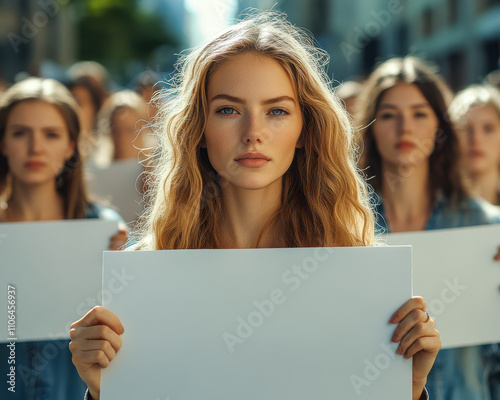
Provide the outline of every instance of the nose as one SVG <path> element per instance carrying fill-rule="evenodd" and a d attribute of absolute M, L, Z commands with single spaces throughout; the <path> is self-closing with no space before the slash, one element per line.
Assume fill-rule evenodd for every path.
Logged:
<path fill-rule="evenodd" d="M 473 146 L 478 144 L 479 140 L 479 135 L 476 129 L 471 128 L 467 130 L 467 136 L 469 145 L 473 147 Z"/>
<path fill-rule="evenodd" d="M 41 152 L 43 147 L 41 135 L 40 135 L 35 132 L 34 132 L 30 134 L 29 139 L 29 150 L 31 154 L 36 154 Z"/>
<path fill-rule="evenodd" d="M 265 128 L 264 123 L 258 115 L 248 114 L 245 120 L 245 124 L 242 137 L 242 141 L 246 144 L 261 143 L 262 141 Z"/>
<path fill-rule="evenodd" d="M 410 117 L 406 115 L 402 115 L 398 117 L 397 122 L 398 131 L 401 133 L 411 132 L 413 126 Z"/>

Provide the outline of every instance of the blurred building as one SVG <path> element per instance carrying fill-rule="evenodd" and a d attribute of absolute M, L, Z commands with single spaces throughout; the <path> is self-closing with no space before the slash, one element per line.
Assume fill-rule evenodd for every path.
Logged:
<path fill-rule="evenodd" d="M 401 56 L 409 53 L 423 57 L 439 65 L 443 74 L 455 89 L 480 80 L 490 71 L 499 68 L 500 44 L 500 0 L 421 0 L 417 1 L 407 0 L 314 0 L 306 2 L 299 0 L 280 0 L 274 8 L 286 12 L 289 18 L 294 24 L 309 29 L 315 36 L 321 47 L 330 52 L 331 60 L 329 72 L 338 81 L 365 77 L 377 62 L 393 56 Z M 277 2 L 262 0 L 239 0 L 239 10 L 249 7 L 267 9 Z"/>
<path fill-rule="evenodd" d="M 74 11 L 68 0 L 0 0 L 0 77 L 12 82 L 18 72 L 26 71 L 31 74 L 37 74 L 43 60 L 49 60 L 61 65 L 67 65 L 74 61 L 75 48 Z"/>

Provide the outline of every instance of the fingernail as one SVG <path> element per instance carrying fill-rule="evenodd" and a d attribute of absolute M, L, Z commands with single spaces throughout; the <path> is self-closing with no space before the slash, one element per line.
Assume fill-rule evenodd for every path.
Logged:
<path fill-rule="evenodd" d="M 401 355 L 402 354 L 402 350 L 401 346 L 398 346 L 397 350 L 396 351 L 397 354 Z"/>
<path fill-rule="evenodd" d="M 398 321 L 398 317 L 397 314 L 394 314 L 389 321 L 389 322 L 394 324 Z"/>
<path fill-rule="evenodd" d="M 391 340 L 394 342 L 398 342 L 398 335 L 394 334 Z"/>

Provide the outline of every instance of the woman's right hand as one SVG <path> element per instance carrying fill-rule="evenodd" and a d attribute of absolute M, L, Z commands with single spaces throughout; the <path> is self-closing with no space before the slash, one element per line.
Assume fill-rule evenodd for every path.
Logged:
<path fill-rule="evenodd" d="M 69 347 L 72 354 L 72 361 L 76 368 L 81 378 L 87 385 L 91 396 L 93 400 L 98 400 L 100 397 L 100 381 L 101 369 L 107 367 L 120 349 L 122 342 L 120 336 L 125 331 L 118 317 L 110 311 L 100 306 L 96 306 L 91 310 L 82 318 L 71 325 L 70 334 L 71 340 Z"/>

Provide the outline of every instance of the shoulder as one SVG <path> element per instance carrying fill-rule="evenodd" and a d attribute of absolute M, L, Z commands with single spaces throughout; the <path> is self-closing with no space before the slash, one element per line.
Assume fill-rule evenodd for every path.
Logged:
<path fill-rule="evenodd" d="M 473 213 L 477 214 L 477 217 L 481 219 L 485 223 L 500 223 L 500 207 L 493 205 L 485 200 L 478 198 L 468 198 L 469 207 Z"/>
<path fill-rule="evenodd" d="M 449 220 L 455 220 L 457 223 L 457 227 L 461 227 L 470 226 L 491 224 L 500 223 L 500 208 L 491 204 L 484 200 L 479 198 L 468 197 L 458 201 L 455 206 L 450 202 L 447 201 L 445 206 L 442 209 L 443 215 L 447 216 Z"/>
<path fill-rule="evenodd" d="M 88 206 L 85 218 L 92 219 L 94 218 L 120 222 L 121 223 L 125 223 L 125 222 L 118 212 L 111 208 L 100 205 L 97 203 L 91 202 Z"/>

